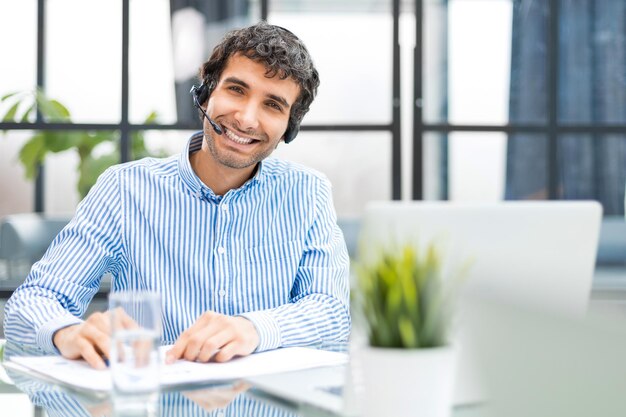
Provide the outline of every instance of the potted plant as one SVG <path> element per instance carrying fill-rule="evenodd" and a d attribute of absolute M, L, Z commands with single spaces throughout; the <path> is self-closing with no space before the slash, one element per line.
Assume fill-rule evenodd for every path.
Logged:
<path fill-rule="evenodd" d="M 41 130 L 34 133 L 19 150 L 19 159 L 25 170 L 26 179 L 33 179 L 37 171 L 37 167 L 44 162 L 48 154 L 75 150 L 79 156 L 77 189 L 80 199 L 84 198 L 99 176 L 106 168 L 119 162 L 119 132 L 113 130 L 109 131 Z M 27 122 L 35 119 L 35 111 L 39 111 L 46 122 L 65 123 L 72 124 L 70 111 L 58 100 L 48 98 L 40 89 L 33 92 L 15 92 L 0 97 L 0 106 L 6 108 L 6 112 L 0 115 L 0 119 L 5 122 Z M 131 143 L 133 157 L 138 159 L 147 156 L 164 156 L 163 152 L 159 151 L 155 154 L 148 153 L 142 132 L 133 132 Z M 144 124 L 156 123 L 157 114 L 152 111 L 145 120 Z"/>
<path fill-rule="evenodd" d="M 396 248 L 383 248 L 362 258 L 367 260 L 356 265 L 357 288 L 355 292 L 357 305 L 366 330 L 368 345 L 359 350 L 357 361 L 362 373 L 364 389 L 362 414 L 366 417 L 387 415 L 397 417 L 410 416 L 445 417 L 450 414 L 454 385 L 455 353 L 447 338 L 450 329 L 453 295 L 449 281 L 443 279 L 440 255 L 434 245 L 430 245 L 421 252 L 418 247 L 407 244 Z"/>

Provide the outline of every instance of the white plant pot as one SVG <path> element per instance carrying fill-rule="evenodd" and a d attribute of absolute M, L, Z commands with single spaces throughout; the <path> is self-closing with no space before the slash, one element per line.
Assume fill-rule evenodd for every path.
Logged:
<path fill-rule="evenodd" d="M 451 347 L 446 347 L 415 349 L 400 349 L 365 347 L 359 352 L 359 363 L 361 370 L 363 389 L 360 404 L 362 417 L 450 417 L 453 399 L 455 367 L 455 350 Z"/>

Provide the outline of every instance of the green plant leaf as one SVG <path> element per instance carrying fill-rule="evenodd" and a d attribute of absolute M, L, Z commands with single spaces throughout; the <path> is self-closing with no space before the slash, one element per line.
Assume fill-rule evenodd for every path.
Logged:
<path fill-rule="evenodd" d="M 45 141 L 45 145 L 48 151 L 55 153 L 62 152 L 79 146 L 82 139 L 82 133 L 74 131 L 43 131 Z"/>
<path fill-rule="evenodd" d="M 31 116 L 35 109 L 35 104 L 33 103 L 28 106 L 28 107 L 22 115 L 20 122 L 25 123 L 25 122 L 29 122 L 31 118 Z"/>
<path fill-rule="evenodd" d="M 36 102 L 39 110 L 45 119 L 49 121 L 56 122 L 71 122 L 68 109 L 56 100 L 51 100 L 46 97 L 44 93 L 39 90 L 35 94 Z"/>
<path fill-rule="evenodd" d="M 365 320 L 371 345 L 380 347 L 413 348 L 441 346 L 445 344 L 448 327 L 450 323 L 450 305 L 452 298 L 447 298 L 441 275 L 441 261 L 435 245 L 430 245 L 422 252 L 412 245 L 406 245 L 399 248 L 381 249 L 378 256 L 370 256 L 376 260 L 368 265 L 358 263 L 355 269 L 357 276 L 357 291 L 359 295 L 355 297 Z"/>
<path fill-rule="evenodd" d="M 46 153 L 44 134 L 40 132 L 30 138 L 19 151 L 19 159 L 25 169 L 25 177 L 28 179 L 33 179 L 35 175 L 38 166 L 43 160 Z"/>
<path fill-rule="evenodd" d="M 155 111 L 151 111 L 153 112 L 150 112 L 144 121 L 144 124 L 153 124 L 157 122 L 158 120 L 158 113 Z"/>
<path fill-rule="evenodd" d="M 408 348 L 415 348 L 419 347 L 419 343 L 416 331 L 410 318 L 403 316 L 398 321 L 398 326 L 401 339 L 402 345 Z"/>
<path fill-rule="evenodd" d="M 3 101 L 20 93 L 21 92 L 14 92 L 3 95 L 0 99 L 0 102 Z"/>
<path fill-rule="evenodd" d="M 84 159 L 79 166 L 79 176 L 78 191 L 81 199 L 85 197 L 100 175 L 109 167 L 119 162 L 119 157 L 118 152 L 114 151 L 110 153 L 102 155 L 97 158 L 93 158 L 91 155 Z"/>
<path fill-rule="evenodd" d="M 11 106 L 5 114 L 2 119 L 3 122 L 11 122 L 15 121 L 15 118 L 20 102 L 18 101 Z"/>
<path fill-rule="evenodd" d="M 56 100 L 52 99 L 48 101 L 50 105 L 54 110 L 54 113 L 58 115 L 63 121 L 70 121 L 70 113 L 68 109 L 62 104 Z"/>

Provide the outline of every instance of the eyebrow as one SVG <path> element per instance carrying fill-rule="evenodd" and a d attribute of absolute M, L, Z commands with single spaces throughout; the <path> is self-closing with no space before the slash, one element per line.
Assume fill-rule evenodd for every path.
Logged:
<path fill-rule="evenodd" d="M 250 89 L 250 85 L 244 81 L 236 77 L 227 77 L 224 81 L 224 82 L 229 83 L 231 83 L 239 85 L 247 89 Z M 291 107 L 287 100 L 283 97 L 272 94 L 267 94 L 267 98 L 268 97 L 278 102 L 287 108 Z"/>

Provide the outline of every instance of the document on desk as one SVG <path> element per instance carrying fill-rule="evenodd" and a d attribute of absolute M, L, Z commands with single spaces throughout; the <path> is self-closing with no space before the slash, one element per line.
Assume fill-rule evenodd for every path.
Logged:
<path fill-rule="evenodd" d="M 162 361 L 160 367 L 160 383 L 162 387 L 200 383 L 209 383 L 240 379 L 254 376 L 345 364 L 348 360 L 348 354 L 301 347 L 282 348 L 237 358 L 225 363 L 200 363 L 181 360 L 169 365 L 164 363 L 165 352 L 172 346 L 161 346 L 160 350 Z M 58 356 L 26 356 L 22 357 L 13 357 L 3 366 L 76 388 L 99 392 L 106 392 L 112 389 L 110 371 L 93 369 L 83 360 L 71 360 Z"/>

